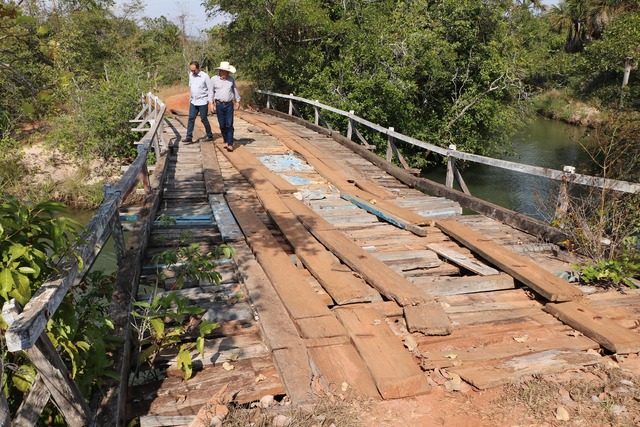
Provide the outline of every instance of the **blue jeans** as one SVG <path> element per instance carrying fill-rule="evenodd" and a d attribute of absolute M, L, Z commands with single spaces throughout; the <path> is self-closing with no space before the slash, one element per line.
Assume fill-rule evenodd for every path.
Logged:
<path fill-rule="evenodd" d="M 234 121 L 234 106 L 233 102 L 226 104 L 220 102 L 216 102 L 216 111 L 221 132 L 223 139 L 225 143 L 231 146 L 233 145 L 234 131 L 233 123 Z"/>
<path fill-rule="evenodd" d="M 212 137 L 212 131 L 207 117 L 208 111 L 208 105 L 196 106 L 190 103 L 188 123 L 186 137 L 188 139 L 192 139 L 196 116 L 199 114 L 202 122 L 205 128 L 206 133 L 207 137 Z"/>

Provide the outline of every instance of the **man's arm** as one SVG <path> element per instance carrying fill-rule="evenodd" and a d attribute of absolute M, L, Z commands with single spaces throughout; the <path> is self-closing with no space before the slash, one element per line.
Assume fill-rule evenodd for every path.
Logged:
<path fill-rule="evenodd" d="M 207 96 L 209 107 L 210 112 L 215 112 L 214 94 L 214 89 L 213 78 L 208 78 L 207 81 L 208 96 Z"/>

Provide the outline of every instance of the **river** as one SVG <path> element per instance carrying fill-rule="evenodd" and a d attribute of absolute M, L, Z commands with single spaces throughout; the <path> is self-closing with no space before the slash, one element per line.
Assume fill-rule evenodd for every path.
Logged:
<path fill-rule="evenodd" d="M 546 212 L 553 211 L 558 192 L 558 182 L 544 178 L 479 164 L 471 164 L 463 170 L 461 174 L 472 195 L 499 205 L 542 220 L 547 220 Z M 577 141 L 584 130 L 561 122 L 538 117 L 524 130 L 512 139 L 513 156 L 503 156 L 504 160 L 560 170 L 566 165 L 575 167 L 577 173 L 591 174 L 593 166 L 588 154 Z M 423 171 L 422 176 L 437 182 L 445 184 L 446 166 L 442 165 Z"/>
<path fill-rule="evenodd" d="M 557 192 L 557 182 L 548 179 L 505 170 L 489 166 L 475 164 L 463 169 L 462 175 L 472 195 L 510 209 L 544 220 L 548 208 L 541 208 L 545 203 L 553 209 Z M 589 173 L 591 161 L 587 153 L 576 141 L 583 130 L 560 122 L 537 117 L 529 126 L 512 140 L 514 155 L 504 157 L 505 160 L 561 170 L 564 165 L 575 166 L 578 173 Z M 116 271 L 116 262 L 112 240 L 110 239 L 93 266 L 108 272 Z M 422 176 L 440 183 L 445 183 L 446 166 L 438 166 L 423 172 Z M 93 212 L 83 212 L 71 211 L 69 215 L 85 225 L 91 217 Z M 555 200 L 549 205 L 549 199 Z"/>

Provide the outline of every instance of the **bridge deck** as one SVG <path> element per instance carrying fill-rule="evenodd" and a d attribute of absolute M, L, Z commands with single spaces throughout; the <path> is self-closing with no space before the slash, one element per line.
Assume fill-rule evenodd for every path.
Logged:
<path fill-rule="evenodd" d="M 165 271 L 166 280 L 159 276 L 154 255 L 169 247 L 197 242 L 205 254 L 224 241 L 237 250 L 234 260 L 218 261 L 222 284 L 193 283 L 178 292 L 208 310 L 204 317 L 221 325 L 207 341 L 204 361 L 194 351 L 194 377 L 184 382 L 175 367 L 175 351 L 166 351 L 155 360 L 153 369 L 145 368 L 130 387 L 128 418 L 141 417 L 142 425 L 187 425 L 192 416 L 226 383 L 239 404 L 254 401 L 266 394 L 286 395 L 295 402 L 308 401 L 323 391 L 355 393 L 376 399 L 406 397 L 426 392 L 442 383 L 443 373 L 454 373 L 479 389 L 500 385 L 524 375 L 554 372 L 601 362 L 600 346 L 545 311 L 546 301 L 436 227 L 439 220 L 455 220 L 557 276 L 573 270 L 566 255 L 557 256 L 557 248 L 528 234 L 480 215 L 464 215 L 457 203 L 414 190 L 333 140 L 285 120 L 261 114 L 242 113 L 236 120 L 236 135 L 242 148 L 227 154 L 216 141 L 186 145 L 180 142 L 186 130 L 177 118 L 168 119 L 173 156 L 160 213 L 176 222 L 156 222 L 145 262 L 148 267 L 137 299 L 144 300 L 157 289 L 165 292 L 172 288 L 171 271 Z M 640 294 L 621 296 L 610 292 L 586 295 L 581 301 L 624 328 L 634 328 L 640 309 Z M 404 229 L 380 219 L 399 218 Z M 364 200 L 367 211 L 353 203 Z"/>

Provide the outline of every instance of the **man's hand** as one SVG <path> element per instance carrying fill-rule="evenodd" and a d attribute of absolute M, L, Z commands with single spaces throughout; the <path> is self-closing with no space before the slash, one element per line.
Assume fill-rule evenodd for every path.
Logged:
<path fill-rule="evenodd" d="M 238 110 L 240 109 L 240 102 L 235 102 L 235 109 Z"/>
<path fill-rule="evenodd" d="M 211 114 L 214 114 L 215 112 L 215 103 L 211 103 L 210 101 L 209 106 L 209 110 Z"/>

